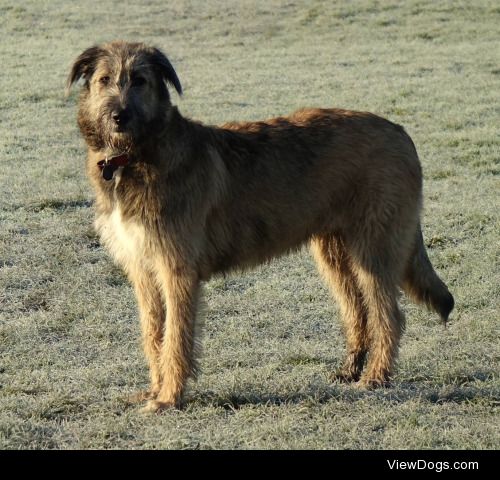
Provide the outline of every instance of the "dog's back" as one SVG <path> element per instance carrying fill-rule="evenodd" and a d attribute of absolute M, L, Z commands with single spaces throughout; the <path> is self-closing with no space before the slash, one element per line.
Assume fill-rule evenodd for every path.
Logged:
<path fill-rule="evenodd" d="M 369 229 L 392 230 L 394 219 L 402 215 L 409 217 L 410 228 L 416 229 L 421 200 L 421 168 L 411 140 L 401 127 L 372 114 L 335 109 L 303 109 L 288 117 L 282 117 L 262 122 L 232 123 L 212 130 L 205 151 L 213 151 L 206 159 L 207 170 L 218 171 L 218 178 L 211 181 L 222 186 L 217 207 L 207 212 L 207 241 L 216 248 L 209 253 L 213 259 L 213 271 L 257 263 L 300 246 L 314 235 L 339 232 L 353 241 Z"/>

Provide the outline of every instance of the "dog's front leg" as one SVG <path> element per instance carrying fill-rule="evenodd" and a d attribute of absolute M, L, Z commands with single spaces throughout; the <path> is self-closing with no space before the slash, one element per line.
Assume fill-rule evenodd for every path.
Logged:
<path fill-rule="evenodd" d="M 196 373 L 196 360 L 194 355 L 195 339 L 195 325 L 199 288 L 199 280 L 197 274 L 181 267 L 171 268 L 164 265 L 158 272 L 159 280 L 162 287 L 166 304 L 166 322 L 159 362 L 162 382 L 156 399 L 150 400 L 144 410 L 157 411 L 170 407 L 180 407 L 183 392 L 188 378 Z"/>
<path fill-rule="evenodd" d="M 129 401 L 133 403 L 154 398 L 156 398 L 161 386 L 160 356 L 163 339 L 164 325 L 166 316 L 165 311 L 165 303 L 160 289 L 153 272 L 138 265 L 134 265 L 134 267 L 128 269 L 128 275 L 133 285 L 135 290 L 139 308 L 144 351 L 149 364 L 151 383 L 150 390 L 140 392 L 129 397 Z"/>

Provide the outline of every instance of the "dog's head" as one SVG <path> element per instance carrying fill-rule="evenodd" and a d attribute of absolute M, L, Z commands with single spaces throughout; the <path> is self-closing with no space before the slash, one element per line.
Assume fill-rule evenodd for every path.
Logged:
<path fill-rule="evenodd" d="M 84 51 L 75 61 L 67 80 L 67 90 L 82 77 L 84 81 L 80 98 L 78 121 L 81 130 L 89 145 L 96 149 L 124 150 L 143 140 L 144 136 L 154 134 L 164 123 L 168 110 L 171 105 L 167 86 L 173 86 L 180 96 L 182 88 L 176 73 L 167 57 L 158 49 L 138 43 L 114 42 L 109 44 L 94 46 Z"/>

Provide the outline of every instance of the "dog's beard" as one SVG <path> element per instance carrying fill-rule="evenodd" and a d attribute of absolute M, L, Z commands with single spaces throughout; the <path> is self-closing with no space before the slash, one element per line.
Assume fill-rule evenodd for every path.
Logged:
<path fill-rule="evenodd" d="M 131 134 L 127 132 L 111 132 L 111 134 L 109 135 L 106 143 L 108 148 L 112 152 L 117 152 L 119 153 L 131 150 L 135 142 Z"/>
<path fill-rule="evenodd" d="M 99 122 L 99 126 L 98 131 L 105 132 L 103 136 L 103 144 L 105 145 L 105 149 L 114 154 L 117 153 L 121 153 L 126 151 L 130 151 L 136 141 L 136 136 L 132 128 L 129 126 L 125 129 L 119 129 L 109 115 L 100 117 Z"/>
<path fill-rule="evenodd" d="M 90 146 L 96 150 L 104 151 L 108 154 L 116 154 L 135 151 L 137 147 L 141 146 L 149 139 L 158 135 L 164 130 L 165 124 L 165 117 L 161 115 L 148 121 L 142 122 L 138 122 L 132 119 L 126 127 L 120 130 L 116 128 L 116 124 L 113 120 L 109 109 L 105 109 L 92 121 L 88 121 L 83 115 L 79 117 L 79 123 L 80 129 L 88 144 Z"/>
<path fill-rule="evenodd" d="M 115 151 L 129 151 L 136 150 L 136 148 L 147 145 L 150 140 L 158 136 L 163 131 L 165 124 L 164 119 L 162 117 L 141 123 L 132 122 L 125 128 L 121 130 L 111 129 L 106 143 L 108 147 Z"/>

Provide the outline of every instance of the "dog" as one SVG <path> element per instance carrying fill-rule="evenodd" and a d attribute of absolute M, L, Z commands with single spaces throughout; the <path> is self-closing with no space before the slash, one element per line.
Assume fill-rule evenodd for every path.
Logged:
<path fill-rule="evenodd" d="M 216 274 L 249 268 L 309 244 L 319 268 L 339 303 L 347 338 L 347 358 L 333 378 L 367 387 L 386 386 L 391 379 L 405 320 L 398 304 L 400 287 L 416 302 L 425 304 L 446 322 L 455 300 L 432 267 L 424 245 L 420 223 L 422 200 L 422 170 L 413 141 L 402 127 L 371 113 L 336 109 L 302 109 L 289 116 L 262 121 L 207 126 L 182 116 L 172 103 L 169 88 L 182 95 L 182 86 L 170 61 L 159 49 L 142 44 L 118 41 L 86 49 L 73 63 L 67 82 L 68 91 L 74 83 L 83 78 L 79 101 L 78 126 L 88 146 L 87 172 L 96 194 L 96 228 L 102 242 L 126 273 L 135 290 L 139 307 L 144 349 L 150 367 L 151 389 L 138 397 L 146 402 L 144 410 L 153 412 L 182 405 L 187 379 L 197 376 L 198 327 L 196 315 L 202 284 Z"/>

